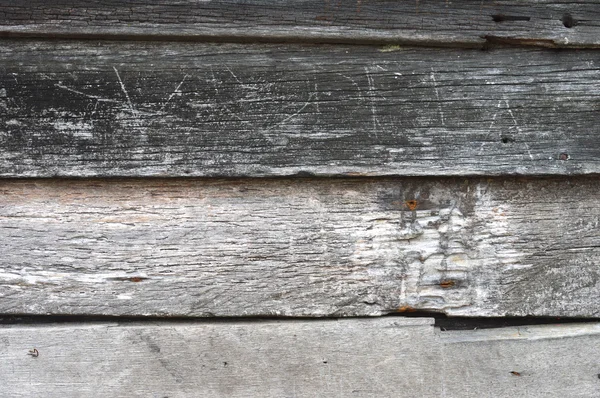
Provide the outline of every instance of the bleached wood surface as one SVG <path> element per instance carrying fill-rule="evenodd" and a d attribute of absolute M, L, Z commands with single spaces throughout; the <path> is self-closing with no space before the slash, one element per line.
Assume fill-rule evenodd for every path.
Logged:
<path fill-rule="evenodd" d="M 599 179 L 592 177 L 563 179 L 333 179 L 211 180 L 173 179 L 0 181 L 0 313 L 219 316 L 280 315 L 292 316 L 375 315 L 416 309 L 440 311 L 453 315 L 478 316 L 530 315 L 541 316 L 598 316 L 600 259 L 597 230 L 600 223 Z"/>
<path fill-rule="evenodd" d="M 548 47 L 596 47 L 600 45 L 600 8 L 597 0 L 587 1 L 515 0 L 491 1 L 471 0 L 449 1 L 445 0 L 409 1 L 382 0 L 375 2 L 356 0 L 319 1 L 315 0 L 207 0 L 122 0 L 100 1 L 66 0 L 31 0 L 27 1 L 1 0 L 0 5 L 0 34 L 7 36 L 122 38 L 188 40 L 228 40 L 251 41 L 255 40 L 351 43 L 389 42 L 444 46 L 484 46 L 490 43 L 503 42 L 520 45 L 534 45 Z"/>
<path fill-rule="evenodd" d="M 600 52 L 507 49 L 484 52 L 476 50 L 346 46 L 251 45 L 184 43 L 41 41 L 0 41 L 0 177 L 103 176 L 283 176 L 305 173 L 320 175 L 562 175 L 600 173 L 600 162 L 598 113 Z"/>
<path fill-rule="evenodd" d="M 1 397 L 171 397 L 404 397 L 487 397 L 492 398 L 513 397 L 595 397 L 599 392 L 600 325 L 596 323 L 512 328 L 489 330 L 442 332 L 433 328 L 433 320 L 424 318 L 383 318 L 319 321 L 178 323 L 170 322 L 135 324 L 104 323 L 49 325 L 18 325 L 0 327 L 0 377 L 2 381 Z M 36 358 L 28 353 L 34 349 L 40 354 Z"/>

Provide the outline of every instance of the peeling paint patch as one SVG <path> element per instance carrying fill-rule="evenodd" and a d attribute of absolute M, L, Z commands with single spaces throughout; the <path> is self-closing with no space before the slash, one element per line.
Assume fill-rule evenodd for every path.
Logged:
<path fill-rule="evenodd" d="M 58 131 L 63 133 L 67 133 L 76 137 L 81 138 L 86 138 L 90 139 L 93 138 L 93 123 L 89 122 L 85 122 L 80 120 L 78 121 L 56 120 L 53 124 L 54 128 Z"/>

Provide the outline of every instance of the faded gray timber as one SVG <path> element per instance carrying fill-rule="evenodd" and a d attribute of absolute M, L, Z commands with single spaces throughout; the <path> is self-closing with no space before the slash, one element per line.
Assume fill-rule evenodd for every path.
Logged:
<path fill-rule="evenodd" d="M 600 246 L 597 239 L 600 222 L 600 178 L 539 179 L 410 179 L 244 180 L 197 180 L 189 179 L 0 181 L 0 313 L 185 316 L 336 316 L 377 315 L 427 309 L 462 316 L 599 316 L 600 295 Z"/>
<path fill-rule="evenodd" d="M 480 331 L 441 332 L 433 327 L 433 319 L 419 318 L 368 319 L 306 321 L 157 323 L 133 324 L 103 323 L 30 326 L 20 325 L 0 328 L 0 376 L 3 382 L 1 397 L 170 397 L 416 397 L 474 397 L 479 398 L 526 397 L 587 398 L 599 396 L 600 323 L 510 328 Z M 39 356 L 29 355 L 35 348 Z"/>
<path fill-rule="evenodd" d="M 562 51 L 507 49 L 484 52 L 477 50 L 394 48 L 351 46 L 218 45 L 191 43 L 2 41 L 0 51 L 0 177 L 103 176 L 280 176 L 303 174 L 326 175 L 568 175 L 600 172 L 600 126 L 598 119 L 600 96 L 600 51 Z"/>
<path fill-rule="evenodd" d="M 32 0 L 20 3 L 13 0 L 1 0 L 0 5 L 0 34 L 7 36 L 50 36 L 83 37 L 168 38 L 172 40 L 237 40 L 304 41 L 342 43 L 387 42 L 445 46 L 483 46 L 494 42 L 551 47 L 600 47 L 600 8 L 597 0 L 584 2 L 578 1 L 523 0 L 499 1 L 463 0 L 406 1 L 388 0 L 369 2 L 358 0 L 325 1 L 309 0 L 286 0 L 278 1 L 256 0 L 208 1 L 119 0 L 105 1 L 61 0 Z"/>

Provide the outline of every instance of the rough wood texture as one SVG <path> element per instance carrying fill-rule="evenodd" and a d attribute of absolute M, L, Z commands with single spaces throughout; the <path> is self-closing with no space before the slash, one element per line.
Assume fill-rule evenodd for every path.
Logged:
<path fill-rule="evenodd" d="M 195 39 L 305 41 L 332 42 L 390 42 L 450 46 L 483 46 L 490 42 L 502 42 L 550 47 L 581 47 L 600 46 L 600 9 L 597 0 L 584 2 L 577 1 L 523 0 L 496 1 L 464 0 L 405 1 L 387 0 L 372 2 L 357 0 L 284 0 L 280 1 L 258 0 L 207 1 L 191 0 L 169 1 L 128 0 L 96 1 L 68 0 L 32 0 L 20 3 L 13 0 L 1 0 L 0 5 L 0 33 L 6 36 L 130 37 L 137 38 L 168 37 L 172 39 L 191 40 Z"/>
<path fill-rule="evenodd" d="M 529 315 L 542 316 L 598 316 L 600 295 L 600 250 L 597 233 L 600 222 L 599 178 L 566 180 L 402 179 L 364 180 L 209 180 L 9 181 L 0 181 L 0 313 L 218 316 L 282 315 L 287 316 L 373 315 L 417 309 L 439 311 L 452 315 L 477 316 Z"/>
<path fill-rule="evenodd" d="M 211 45 L 184 43 L 122 43 L 2 41 L 0 47 L 0 177 L 95 176 L 273 176 L 312 173 L 319 175 L 430 175 L 579 174 L 600 172 L 600 155 L 598 115 L 600 99 L 599 73 L 600 51 L 497 50 L 493 51 L 418 49 L 350 46 Z"/>
<path fill-rule="evenodd" d="M 10 397 L 190 397 L 406 397 L 491 397 L 545 397 L 593 397 L 599 395 L 598 358 L 600 354 L 600 325 L 596 323 L 562 326 L 524 327 L 482 331 L 440 332 L 432 328 L 433 319 L 388 318 L 367 320 L 191 323 L 55 325 L 0 327 L 0 373 L 3 383 L 3 396 Z M 35 348 L 39 356 L 29 355 Z"/>

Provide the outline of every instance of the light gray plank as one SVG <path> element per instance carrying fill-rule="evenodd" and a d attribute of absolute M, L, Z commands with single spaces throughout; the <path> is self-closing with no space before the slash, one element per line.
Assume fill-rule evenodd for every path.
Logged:
<path fill-rule="evenodd" d="M 1 327 L 0 332 L 0 373 L 3 383 L 2 396 L 19 397 L 168 397 L 210 396 L 215 397 L 489 397 L 594 397 L 599 392 L 597 359 L 600 352 L 600 327 L 597 323 L 565 326 L 523 327 L 518 329 L 466 332 L 440 332 L 434 330 L 432 319 L 385 318 L 369 320 L 362 319 L 314 321 L 190 323 L 126 324 L 108 323 Z M 37 350 L 37 358 L 28 354 L 33 349 Z"/>
<path fill-rule="evenodd" d="M 443 392 L 437 396 L 490 398 L 503 397 L 594 397 L 600 395 L 600 377 L 598 355 L 600 351 L 600 324 L 595 323 L 577 324 L 518 327 L 499 329 L 443 332 L 439 335 L 444 352 L 441 369 Z"/>
<path fill-rule="evenodd" d="M 57 314 L 218 316 L 280 315 L 284 316 L 379 315 L 397 311 L 428 310 L 467 316 L 598 316 L 600 295 L 600 251 L 597 230 L 600 223 L 599 178 L 563 179 L 459 179 L 199 180 L 80 180 L 0 181 L 0 313 Z"/>
<path fill-rule="evenodd" d="M 489 41 L 505 40 L 515 44 L 555 47 L 587 47 L 600 45 L 600 8 L 597 0 L 589 1 L 512 0 L 496 1 L 467 0 L 401 1 L 387 0 L 368 2 L 350 0 L 330 1 L 304 0 L 248 0 L 214 1 L 184 0 L 175 1 L 143 0 L 86 1 L 78 0 L 32 0 L 25 2 L 2 0 L 0 4 L 0 30 L 4 36 L 37 36 L 159 38 L 186 40 L 251 40 L 341 42 L 390 42 L 432 45 L 483 46 Z"/>
<path fill-rule="evenodd" d="M 421 49 L 351 46 L 211 45 L 192 43 L 122 43 L 2 41 L 0 51 L 0 177 L 101 176 L 281 176 L 311 173 L 318 175 L 424 175 L 583 174 L 600 172 L 598 109 L 600 90 L 598 82 L 599 51 L 498 50 L 494 51 Z"/>

